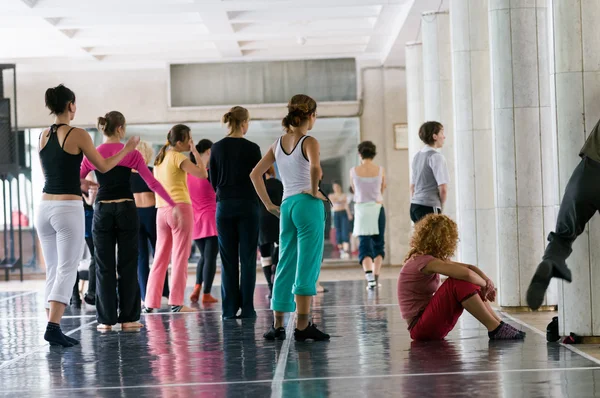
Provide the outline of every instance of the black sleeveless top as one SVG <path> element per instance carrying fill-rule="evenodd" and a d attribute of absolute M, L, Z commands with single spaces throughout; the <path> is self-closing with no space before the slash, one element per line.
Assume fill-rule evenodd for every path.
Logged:
<path fill-rule="evenodd" d="M 64 145 L 69 135 L 74 128 L 73 126 L 67 133 L 61 147 L 57 134 L 58 128 L 66 124 L 51 125 L 47 136 L 48 138 L 47 144 L 39 152 L 40 161 L 42 166 L 45 179 L 45 184 L 43 190 L 44 193 L 60 195 L 67 194 L 81 196 L 80 168 L 83 157 L 83 152 L 75 155 L 64 151 Z"/>
<path fill-rule="evenodd" d="M 148 186 L 141 176 L 137 173 L 132 172 L 131 175 L 130 180 L 130 184 L 132 193 L 136 193 L 153 192 Z M 153 168 L 149 167 L 149 171 L 153 172 Z"/>
<path fill-rule="evenodd" d="M 131 168 L 123 166 L 117 166 L 105 173 L 102 173 L 97 170 L 95 171 L 99 186 L 96 202 L 123 199 L 133 199 L 133 194 L 130 187 Z"/>

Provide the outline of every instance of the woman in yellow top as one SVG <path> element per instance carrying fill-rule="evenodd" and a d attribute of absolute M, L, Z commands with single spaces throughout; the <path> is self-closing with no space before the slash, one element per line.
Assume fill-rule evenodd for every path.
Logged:
<path fill-rule="evenodd" d="M 201 161 L 198 166 L 192 162 L 180 152 L 191 151 L 198 160 L 200 157 L 191 138 L 189 127 L 178 123 L 169 131 L 166 145 L 162 147 L 155 161 L 154 174 L 156 179 L 161 183 L 180 210 L 182 216 L 180 220 L 174 219 L 172 210 L 162 198 L 156 197 L 156 205 L 158 209 L 157 220 L 157 240 L 154 261 L 148 280 L 144 312 L 148 313 L 161 306 L 161 298 L 164 282 L 170 259 L 172 264 L 171 285 L 169 300 L 172 312 L 189 312 L 194 311 L 183 305 L 187 278 L 187 269 L 192 237 L 193 223 L 193 212 L 186 180 L 188 173 L 198 178 L 207 178 L 207 172 Z"/>

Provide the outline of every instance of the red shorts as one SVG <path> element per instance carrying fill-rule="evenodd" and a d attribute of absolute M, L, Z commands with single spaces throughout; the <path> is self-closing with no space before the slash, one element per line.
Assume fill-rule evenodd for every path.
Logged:
<path fill-rule="evenodd" d="M 414 325 L 410 330 L 410 335 L 413 340 L 443 340 L 456 324 L 463 311 L 462 302 L 476 294 L 480 291 L 480 287 L 469 282 L 452 278 L 448 278 L 440 287 L 436 292 Z"/>

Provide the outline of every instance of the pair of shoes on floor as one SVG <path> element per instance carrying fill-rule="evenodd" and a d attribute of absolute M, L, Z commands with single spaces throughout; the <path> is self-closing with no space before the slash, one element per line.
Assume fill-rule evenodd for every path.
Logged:
<path fill-rule="evenodd" d="M 194 289 L 191 295 L 190 296 L 190 301 L 193 303 L 197 303 L 200 299 L 200 295 L 202 284 L 195 284 Z M 202 296 L 201 302 L 205 304 L 215 303 L 219 301 L 209 293 L 203 293 Z"/>
<path fill-rule="evenodd" d="M 294 336 L 295 340 L 301 342 L 308 340 L 321 341 L 327 341 L 330 339 L 330 335 L 323 332 L 319 330 L 315 324 L 310 323 L 306 329 L 302 330 L 295 329 Z M 267 340 L 286 340 L 286 332 L 284 327 L 275 328 L 273 323 L 270 328 L 263 336 Z"/>

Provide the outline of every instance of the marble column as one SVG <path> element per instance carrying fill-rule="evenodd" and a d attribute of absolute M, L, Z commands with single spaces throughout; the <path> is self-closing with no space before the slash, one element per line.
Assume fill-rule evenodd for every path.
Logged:
<path fill-rule="evenodd" d="M 597 44 L 600 44 L 600 27 L 597 22 L 600 17 L 600 1 L 568 0 L 549 0 L 550 13 L 549 22 L 552 42 L 550 58 L 550 64 L 552 100 L 552 122 L 557 135 L 560 198 L 562 198 L 567 182 L 580 159 L 578 155 L 585 140 L 600 117 L 600 55 Z M 594 215 L 583 234 L 574 242 L 572 255 L 566 261 L 572 272 L 573 283 L 559 283 L 559 325 L 562 334 L 572 332 L 585 336 L 600 336 L 600 245 L 600 219 Z"/>
<path fill-rule="evenodd" d="M 419 129 L 424 121 L 423 64 L 423 52 L 422 43 L 418 42 L 405 43 L 406 77 L 407 109 L 408 139 L 408 156 L 409 178 L 412 172 L 412 161 L 415 154 L 424 146 L 418 135 Z"/>
<path fill-rule="evenodd" d="M 444 209 L 444 213 L 456 220 L 457 215 L 456 202 L 455 149 L 455 143 L 453 113 L 451 56 L 450 45 L 450 26 L 448 10 L 422 13 L 422 36 L 424 95 L 424 117 L 426 121 L 437 121 L 443 124 L 446 138 L 445 144 L 442 150 L 447 162 L 450 177 L 447 200 Z"/>
<path fill-rule="evenodd" d="M 451 0 L 450 5 L 450 22 L 451 30 L 454 103 L 454 129 L 456 141 L 456 171 L 458 198 L 458 219 L 460 240 L 459 253 L 459 261 L 478 265 L 493 280 L 497 282 L 498 273 L 497 268 L 496 223 L 492 125 L 491 74 L 489 58 L 488 13 L 488 2 L 479 0 Z"/>
<path fill-rule="evenodd" d="M 497 240 L 500 289 L 500 305 L 510 307 L 526 306 L 526 290 L 545 249 L 546 220 L 554 221 L 554 198 L 555 186 L 552 181 L 555 170 L 553 162 L 550 105 L 550 87 L 548 51 L 547 10 L 546 1 L 527 0 L 523 1 L 491 1 L 489 10 L 490 42 L 492 69 L 493 105 L 497 217 Z"/>

